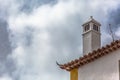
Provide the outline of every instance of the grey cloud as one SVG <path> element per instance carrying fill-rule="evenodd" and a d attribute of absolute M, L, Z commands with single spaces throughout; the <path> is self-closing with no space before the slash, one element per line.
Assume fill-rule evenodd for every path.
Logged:
<path fill-rule="evenodd" d="M 110 10 L 109 11 L 107 22 L 110 23 L 112 28 L 116 30 L 119 26 L 120 28 L 120 6 L 117 7 L 117 8 Z"/>
<path fill-rule="evenodd" d="M 106 21 L 106 26 L 105 31 L 110 35 L 109 23 L 110 25 L 111 23 L 111 28 L 113 32 L 114 38 L 115 39 L 119 39 L 120 37 L 120 35 L 115 35 L 116 33 L 116 31 L 117 33 L 120 27 L 120 6 L 117 6 L 117 7 L 113 9 L 109 9 L 108 11 L 108 15 Z M 111 36 L 105 41 L 108 41 L 110 39 L 112 42 L 112 37 Z"/>
<path fill-rule="evenodd" d="M 28 13 L 29 13 L 34 9 L 40 6 L 47 4 L 51 4 L 52 5 L 57 3 L 57 0 L 22 0 L 18 1 L 22 4 L 20 7 L 20 11 L 22 11 Z"/>
<path fill-rule="evenodd" d="M 13 60 L 7 57 L 11 54 L 12 50 L 9 39 L 9 36 L 7 28 L 8 27 L 7 22 L 1 19 L 0 22 L 0 44 L 1 42 L 0 47 L 0 67 L 1 65 L 0 73 L 1 77 L 4 73 L 12 74 L 11 73 L 14 68 L 14 65 L 13 64 L 15 63 L 11 62 Z M 9 65 L 9 69 L 8 67 Z"/>
<path fill-rule="evenodd" d="M 9 32 L 8 25 L 7 21 L 9 13 L 10 5 L 8 5 L 12 0 L 7 1 L 5 0 L 1 2 L 0 0 L 0 77 L 3 77 L 4 75 L 5 74 L 9 76 L 12 76 L 12 73 L 15 69 L 15 64 L 13 60 L 9 57 L 11 55 L 12 51 L 12 49 L 9 37 Z M 9 3 L 6 3 L 7 2 Z"/>

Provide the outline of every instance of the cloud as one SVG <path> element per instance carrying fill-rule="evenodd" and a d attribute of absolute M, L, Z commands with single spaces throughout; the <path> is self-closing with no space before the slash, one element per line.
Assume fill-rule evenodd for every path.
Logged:
<path fill-rule="evenodd" d="M 119 39 L 120 37 L 120 33 L 119 35 L 120 29 L 120 21 L 119 23 L 120 17 L 119 18 L 120 10 L 120 6 L 116 6 L 114 9 L 110 9 L 108 15 L 108 17 L 106 21 L 107 24 L 111 24 L 111 26 L 114 36 L 115 39 Z M 109 31 L 109 30 L 108 26 L 106 30 Z M 120 4 L 119 2 L 118 4 Z"/>
<path fill-rule="evenodd" d="M 102 27 L 103 36 L 103 41 L 109 38 L 110 37 L 105 37 L 104 35 L 109 35 L 103 30 L 105 29 L 104 25 L 106 25 L 106 22 L 109 9 L 115 9 L 118 5 L 118 0 L 105 0 L 107 1 L 102 0 L 98 2 L 97 0 L 93 0 L 92 2 L 89 0 L 85 1 L 75 0 L 46 0 L 45 2 L 40 0 L 31 1 L 25 0 L 27 1 L 21 0 L 20 1 L 14 0 L 8 0 L 10 1 L 4 0 L 3 4 L 1 5 L 3 8 L 1 8 L 6 14 L 5 20 L 7 20 L 8 24 L 9 38 L 11 42 L 12 49 L 12 53 L 8 56 L 7 54 L 7 59 L 11 61 L 12 58 L 13 63 L 11 63 L 15 66 L 14 70 L 10 71 L 7 72 L 11 72 L 11 75 L 7 74 L 7 76 L 2 75 L 1 79 L 6 80 L 41 80 L 52 79 L 54 80 L 59 79 L 68 80 L 69 76 L 68 72 L 65 72 L 58 68 L 59 67 L 55 64 L 56 60 L 61 63 L 64 63 L 76 58 L 77 58 L 82 55 L 82 39 L 81 41 L 82 28 L 81 26 L 88 17 L 92 15 L 99 21 L 103 24 Z M 7 9 L 4 11 L 4 8 Z M 116 31 L 118 32 L 117 35 L 120 31 Z M 4 18 L 3 16 L 2 19 Z"/>
<path fill-rule="evenodd" d="M 120 28 L 119 26 L 115 33 L 115 37 L 119 39 L 120 37 Z"/>
<path fill-rule="evenodd" d="M 5 77 L 1 77 L 0 80 L 12 80 L 12 79 L 6 76 Z"/>
<path fill-rule="evenodd" d="M 32 13 L 28 15 L 29 14 L 23 13 L 14 16 L 10 16 L 9 19 L 9 28 L 12 33 L 11 32 L 12 36 L 11 39 L 13 46 L 15 46 L 14 51 L 13 49 L 12 57 L 16 63 L 16 70 L 13 74 L 13 75 L 15 79 L 23 80 L 30 79 L 28 80 L 38 79 L 36 80 L 50 78 L 57 79 L 58 75 L 59 76 L 56 71 L 58 71 L 59 70 L 57 65 L 55 63 L 59 55 L 57 54 L 60 54 L 61 58 L 63 57 L 64 59 L 64 54 L 65 56 L 67 51 L 67 55 L 70 51 L 72 52 L 68 46 L 67 45 L 69 44 L 65 44 L 62 49 L 62 46 L 61 44 L 60 47 L 61 49 L 59 50 L 59 48 L 55 48 L 55 47 L 51 42 L 52 39 L 50 39 L 55 37 L 50 34 L 52 34 L 56 36 L 56 37 L 59 36 L 54 34 L 55 33 L 57 34 L 56 30 L 55 32 L 52 32 L 52 30 L 54 31 L 56 27 L 56 29 L 57 31 L 62 31 L 63 32 L 69 35 L 69 30 L 63 31 L 65 29 L 63 28 L 62 28 L 63 30 L 59 30 L 61 25 L 61 27 L 67 25 L 66 22 L 67 18 L 70 15 L 74 14 L 74 10 L 73 12 L 70 7 L 74 5 L 71 3 L 66 3 L 60 2 L 59 4 L 52 6 L 47 4 L 36 9 L 34 9 Z M 66 41 L 67 43 L 68 39 L 67 38 L 63 39 L 62 40 L 62 36 L 61 32 L 60 33 L 60 35 L 61 39 L 56 41 Z M 51 74 L 51 72 L 55 75 L 56 73 L 56 76 L 49 75 Z M 66 76 L 64 72 L 62 76 Z M 61 50 L 62 53 L 58 52 L 58 50 L 60 51 Z M 70 5 L 69 7 L 67 6 L 66 5 L 66 4 Z M 62 79 L 64 80 L 66 78 Z M 69 14 L 66 13 L 68 12 Z M 31 42 L 28 42 L 29 41 Z M 66 46 L 68 47 L 65 47 Z"/>

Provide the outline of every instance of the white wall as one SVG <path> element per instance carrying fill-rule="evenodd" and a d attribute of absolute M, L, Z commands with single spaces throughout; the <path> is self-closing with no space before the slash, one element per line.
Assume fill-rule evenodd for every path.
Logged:
<path fill-rule="evenodd" d="M 117 50 L 113 52 L 98 59 L 79 68 L 79 74 L 78 72 L 79 78 L 77 79 L 82 80 L 119 80 L 119 67 L 120 53 L 120 49 L 118 50 Z"/>

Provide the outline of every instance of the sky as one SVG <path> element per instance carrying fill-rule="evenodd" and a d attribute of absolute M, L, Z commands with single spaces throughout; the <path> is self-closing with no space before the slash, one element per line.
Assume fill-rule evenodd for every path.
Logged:
<path fill-rule="evenodd" d="M 115 39 L 120 39 L 120 0 L 65 0 L 0 0 L 0 43 L 1 41 L 0 48 L 0 80 L 49 80 L 47 79 L 54 80 L 69 80 L 69 72 L 62 70 L 56 65 L 56 61 L 60 63 L 61 64 L 73 60 L 82 56 L 82 27 L 81 25 L 88 20 L 91 15 L 94 19 L 101 23 L 101 36 L 102 46 L 109 44 L 112 40 L 109 30 L 108 25 L 111 24 L 112 31 L 114 32 Z"/>

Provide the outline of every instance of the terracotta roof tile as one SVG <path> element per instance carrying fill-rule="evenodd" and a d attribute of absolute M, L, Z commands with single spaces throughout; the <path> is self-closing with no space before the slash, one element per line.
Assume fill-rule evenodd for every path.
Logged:
<path fill-rule="evenodd" d="M 89 55 L 84 55 L 84 56 L 79 58 L 79 59 L 72 60 L 72 61 L 65 64 L 59 64 L 59 67 L 62 69 L 64 69 L 68 71 L 72 70 L 72 69 L 80 67 L 95 60 L 110 53 L 111 52 L 112 52 L 120 48 L 120 40 L 116 40 L 116 41 L 110 43 L 112 44 L 106 45 L 106 46 L 93 51 L 93 52 L 87 54 Z"/>

